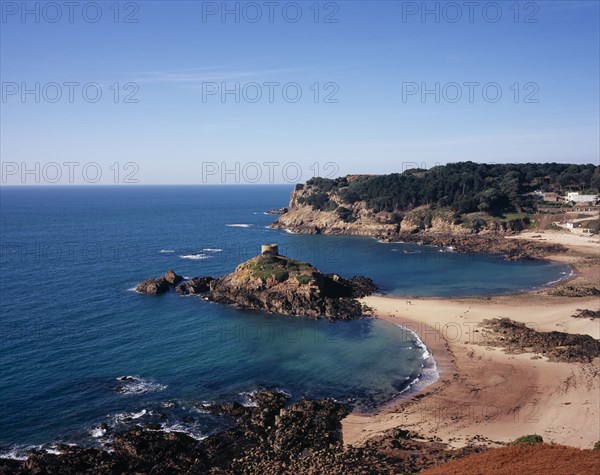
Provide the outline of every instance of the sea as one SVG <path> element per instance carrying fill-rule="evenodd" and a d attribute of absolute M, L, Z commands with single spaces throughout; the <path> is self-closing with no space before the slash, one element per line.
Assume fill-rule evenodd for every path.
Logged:
<path fill-rule="evenodd" d="M 58 443 L 98 446 L 109 443 L 115 432 L 134 424 L 158 423 L 164 430 L 182 431 L 200 439 L 226 427 L 231 421 L 209 414 L 205 407 L 215 401 L 234 401 L 252 405 L 252 392 L 273 388 L 288 393 L 291 399 L 330 397 L 350 404 L 358 411 L 370 411 L 435 376 L 435 363 L 416 335 L 400 326 L 371 318 L 338 322 L 272 315 L 210 303 L 198 297 L 183 297 L 173 292 L 158 297 L 135 293 L 134 286 L 146 278 L 160 276 L 169 268 L 186 277 L 223 275 L 234 270 L 239 263 L 258 254 L 262 243 L 278 243 L 281 254 L 311 263 L 324 272 L 334 272 L 343 276 L 364 275 L 371 277 L 384 293 L 412 298 L 423 296 L 485 296 L 528 291 L 564 279 L 571 272 L 568 266 L 547 262 L 509 262 L 496 255 L 455 253 L 453 249 L 380 242 L 372 238 L 323 235 L 298 235 L 268 228 L 276 217 L 264 212 L 287 205 L 292 186 L 136 186 L 0 187 L 0 456 L 22 457 L 30 447 L 53 451 Z"/>

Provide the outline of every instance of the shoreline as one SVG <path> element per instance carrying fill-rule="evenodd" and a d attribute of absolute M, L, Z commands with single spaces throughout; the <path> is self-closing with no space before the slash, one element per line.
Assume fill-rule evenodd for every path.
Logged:
<path fill-rule="evenodd" d="M 413 430 L 428 438 L 435 437 L 458 449 L 476 440 L 492 446 L 501 445 L 524 434 L 539 433 L 547 441 L 582 448 L 591 448 L 600 430 L 600 359 L 590 363 L 549 362 L 546 358 L 531 353 L 511 354 L 477 341 L 481 334 L 476 327 L 485 319 L 505 317 L 528 324 L 543 332 L 557 331 L 584 334 L 600 339 L 600 322 L 570 317 L 577 308 L 599 309 L 599 297 L 564 297 L 548 295 L 548 291 L 569 284 L 588 284 L 596 280 L 599 246 L 599 241 L 572 235 L 543 231 L 515 236 L 507 239 L 530 239 L 529 234 L 558 240 L 569 249 L 569 254 L 549 255 L 545 259 L 570 265 L 573 274 L 552 285 L 520 293 L 505 294 L 491 297 L 428 298 L 373 295 L 361 300 L 374 309 L 374 316 L 405 327 L 417 334 L 435 360 L 439 370 L 438 380 L 415 393 L 401 395 L 369 414 L 351 413 L 343 422 L 344 441 L 346 445 L 360 446 L 370 439 L 396 427 Z"/>

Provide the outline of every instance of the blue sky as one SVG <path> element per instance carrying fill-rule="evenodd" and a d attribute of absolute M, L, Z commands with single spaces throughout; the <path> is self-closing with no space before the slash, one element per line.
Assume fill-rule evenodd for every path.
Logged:
<path fill-rule="evenodd" d="M 95 182 L 80 171 L 89 162 L 103 172 L 98 184 L 121 183 L 129 171 L 140 184 L 172 184 L 303 181 L 314 175 L 397 172 L 415 163 L 425 166 L 467 160 L 482 162 L 544 162 L 599 163 L 599 1 L 481 2 L 470 13 L 466 2 L 343 1 L 339 2 L 276 2 L 269 20 L 269 6 L 263 2 L 226 2 L 231 13 L 223 17 L 223 2 L 119 2 L 98 2 L 82 11 L 87 2 L 76 3 L 72 12 L 61 2 L 29 2 L 25 16 L 22 2 L 2 2 L 0 69 L 2 85 L 0 152 L 3 164 L 2 183 L 48 183 L 60 168 L 60 183 L 67 183 L 66 162 L 75 162 L 72 183 Z M 222 90 L 238 88 L 241 93 L 222 96 Z M 22 95 L 24 88 L 35 90 L 37 82 L 40 92 Z M 440 92 L 421 95 L 422 89 L 435 90 L 437 82 Z M 303 92 L 298 102 L 292 102 L 297 91 Z M 84 98 L 82 85 L 91 84 Z M 92 102 L 98 89 L 103 97 Z M 21 174 L 27 166 L 33 173 Z"/>

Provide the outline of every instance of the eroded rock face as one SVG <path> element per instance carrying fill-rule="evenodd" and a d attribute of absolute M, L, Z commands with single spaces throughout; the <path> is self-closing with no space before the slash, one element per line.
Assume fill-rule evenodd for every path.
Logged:
<path fill-rule="evenodd" d="M 137 292 L 156 295 L 157 294 L 161 294 L 167 292 L 170 288 L 183 280 L 183 277 L 179 276 L 172 270 L 168 270 L 164 275 L 158 278 L 151 278 L 144 281 L 135 288 Z"/>

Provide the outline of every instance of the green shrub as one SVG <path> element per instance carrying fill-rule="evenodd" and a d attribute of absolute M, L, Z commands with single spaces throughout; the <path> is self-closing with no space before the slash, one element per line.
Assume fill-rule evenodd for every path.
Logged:
<path fill-rule="evenodd" d="M 522 436 L 516 439 L 512 442 L 511 441 L 511 445 L 521 445 L 525 444 L 534 445 L 543 443 L 543 439 L 540 435 L 534 434 L 530 435 Z"/>
<path fill-rule="evenodd" d="M 304 285 L 309 283 L 311 281 L 311 277 L 307 275 L 303 274 L 301 274 L 296 276 L 297 280 L 300 285 Z"/>
<path fill-rule="evenodd" d="M 593 447 L 593 450 L 600 450 L 600 440 L 596 442 Z"/>

